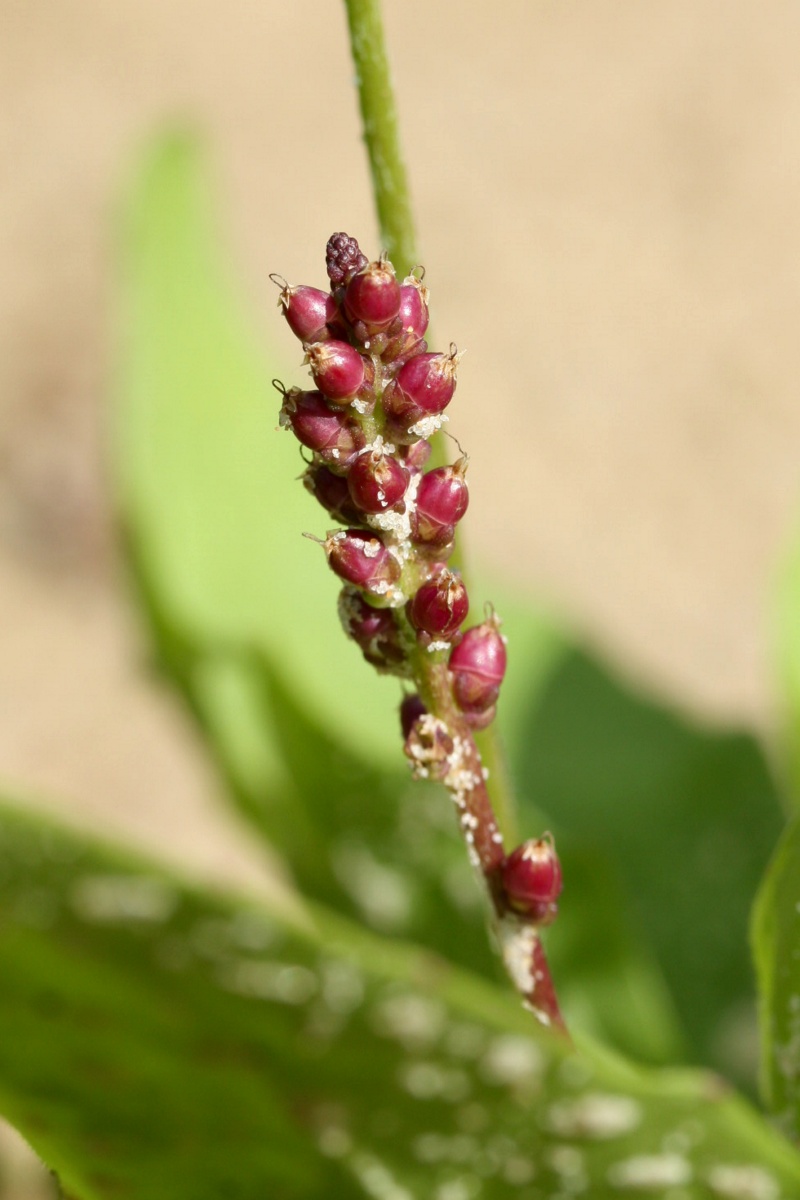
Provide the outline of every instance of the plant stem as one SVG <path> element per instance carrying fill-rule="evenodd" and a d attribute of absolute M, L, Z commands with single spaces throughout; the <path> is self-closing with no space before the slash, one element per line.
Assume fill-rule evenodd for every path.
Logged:
<path fill-rule="evenodd" d="M 375 201 L 384 247 L 400 275 L 405 275 L 417 261 L 414 225 L 406 169 L 401 150 L 397 115 L 379 0 L 345 0 L 349 28 L 351 51 L 355 68 L 364 135 L 371 171 Z"/>
<path fill-rule="evenodd" d="M 502 877 L 503 866 L 506 857 L 503 836 L 498 825 L 484 778 L 483 763 L 472 732 L 453 700 L 446 663 L 437 661 L 423 649 L 417 649 L 412 658 L 414 681 L 433 721 L 423 719 L 415 742 L 412 736 L 409 756 L 419 778 L 432 776 L 441 780 L 451 794 L 471 862 L 483 878 L 493 917 L 493 925 L 508 973 L 524 1004 L 541 1023 L 568 1037 L 537 926 L 511 912 L 505 898 Z"/>
<path fill-rule="evenodd" d="M 536 928 L 522 927 L 502 909 L 496 885 L 498 870 L 504 856 L 503 834 L 515 845 L 517 840 L 516 809 L 503 750 L 495 730 L 488 730 L 481 737 L 482 750 L 492 778 L 492 790 L 499 815 L 497 823 L 484 780 L 481 754 L 470 731 L 453 708 L 447 687 L 436 688 L 436 668 L 427 663 L 416 674 L 421 693 L 435 716 L 447 719 L 466 755 L 466 765 L 475 778 L 475 786 L 453 795 L 462 816 L 462 828 L 484 878 L 494 911 L 506 964 L 527 1005 L 544 1023 L 565 1030 Z M 365 142 L 368 154 L 378 218 L 385 249 L 401 277 L 418 261 L 408 181 L 400 144 L 399 127 L 379 0 L 345 0 Z M 512 965 L 522 957 L 523 967 Z"/>

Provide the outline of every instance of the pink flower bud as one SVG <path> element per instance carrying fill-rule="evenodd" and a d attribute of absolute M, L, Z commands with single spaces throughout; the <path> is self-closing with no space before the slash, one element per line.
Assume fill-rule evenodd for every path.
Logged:
<path fill-rule="evenodd" d="M 456 384 L 456 371 L 459 355 L 454 350 L 450 355 L 427 353 L 415 355 L 402 366 L 383 394 L 384 411 L 395 421 L 411 426 L 424 417 L 441 413 L 453 397 Z"/>
<path fill-rule="evenodd" d="M 400 305 L 399 312 L 404 332 L 416 340 L 424 336 L 429 322 L 428 302 L 429 298 L 429 291 L 415 276 L 407 276 L 400 288 Z"/>
<path fill-rule="evenodd" d="M 280 300 L 286 320 L 295 336 L 305 343 L 313 343 L 327 340 L 331 335 L 327 324 L 336 322 L 338 317 L 338 309 L 332 296 L 328 293 L 309 286 L 292 287 L 287 284 L 281 289 Z"/>
<path fill-rule="evenodd" d="M 358 241 L 345 233 L 341 232 L 331 235 L 326 246 L 326 263 L 327 273 L 332 285 L 337 287 L 348 282 L 352 275 L 361 270 L 367 265 L 366 256 L 361 252 Z"/>
<path fill-rule="evenodd" d="M 406 656 L 401 642 L 394 609 L 374 609 L 355 588 L 345 587 L 340 595 L 339 614 L 344 630 L 357 644 L 368 662 L 380 670 L 397 673 Z"/>
<path fill-rule="evenodd" d="M 380 438 L 371 448 L 362 451 L 351 466 L 348 476 L 348 486 L 353 503 L 364 513 L 380 513 L 397 505 L 405 493 L 409 479 L 409 472 L 387 449 Z"/>
<path fill-rule="evenodd" d="M 417 490 L 415 508 L 411 519 L 413 540 L 433 544 L 445 544 L 452 540 L 455 524 L 463 517 L 468 505 L 468 490 L 465 477 L 466 458 L 462 457 L 455 465 L 437 468 L 423 475 Z"/>
<path fill-rule="evenodd" d="M 330 402 L 348 404 L 365 382 L 366 370 L 365 360 L 354 347 L 343 341 L 337 340 L 330 340 L 308 346 L 305 360 L 310 366 L 314 380 L 318 388 Z"/>
<path fill-rule="evenodd" d="M 325 465 L 315 462 L 308 467 L 303 477 L 304 484 L 309 492 L 318 500 L 331 516 L 345 524 L 357 524 L 362 520 L 362 515 L 351 500 L 347 479 L 334 473 Z"/>
<path fill-rule="evenodd" d="M 420 439 L 402 448 L 403 458 L 404 463 L 412 469 L 419 470 L 426 464 L 431 454 L 431 446 L 429 442 L 423 439 Z"/>
<path fill-rule="evenodd" d="M 303 391 L 293 388 L 285 394 L 280 416 L 281 424 L 290 426 L 301 443 L 318 454 L 323 461 L 334 470 L 346 470 L 354 460 L 359 450 L 363 447 L 365 439 L 360 427 L 343 413 L 334 411 L 326 404 L 325 399 L 318 391 Z"/>
<path fill-rule="evenodd" d="M 550 924 L 557 914 L 557 901 L 562 889 L 562 871 L 551 834 L 546 834 L 542 838 L 529 840 L 518 847 L 507 858 L 502 867 L 502 886 L 507 904 L 515 912 L 530 919 L 538 924 Z"/>
<path fill-rule="evenodd" d="M 324 546 L 331 568 L 343 580 L 377 597 L 385 595 L 400 576 L 400 565 L 378 537 L 356 529 L 349 529 L 331 534 L 325 541 Z"/>
<path fill-rule="evenodd" d="M 499 632 L 497 618 L 493 617 L 480 625 L 468 629 L 450 654 L 449 661 L 455 699 L 461 709 L 466 712 L 482 712 L 495 704 L 506 669 L 507 658 L 504 640 Z"/>
<path fill-rule="evenodd" d="M 417 693 L 405 695 L 400 706 L 400 716 L 401 728 L 404 740 L 408 739 L 415 722 L 428 711 L 421 698 Z"/>
<path fill-rule="evenodd" d="M 466 588 L 460 575 L 445 568 L 418 589 L 409 605 L 409 618 L 418 631 L 428 634 L 435 639 L 452 637 L 467 616 L 469 605 Z"/>
<path fill-rule="evenodd" d="M 464 713 L 464 718 L 467 725 L 472 729 L 476 731 L 480 731 L 487 728 L 495 719 L 497 711 L 497 707 L 495 703 L 488 708 L 480 712 L 470 711 Z"/>
<path fill-rule="evenodd" d="M 392 264 L 384 260 L 369 264 L 361 271 L 351 277 L 346 289 L 344 299 L 344 310 L 352 323 L 362 322 L 368 331 L 386 329 L 395 319 L 400 311 L 401 291 Z"/>

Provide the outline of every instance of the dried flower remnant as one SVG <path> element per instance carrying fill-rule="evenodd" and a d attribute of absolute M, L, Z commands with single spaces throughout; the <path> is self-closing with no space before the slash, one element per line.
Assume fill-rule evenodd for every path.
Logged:
<path fill-rule="evenodd" d="M 506 965 L 525 1003 L 543 1023 L 564 1029 L 538 930 L 554 919 L 562 875 L 551 836 L 527 842 L 507 856 L 487 788 L 487 776 L 473 734 L 493 721 L 506 666 L 506 646 L 496 614 L 464 631 L 470 601 L 461 574 L 449 566 L 457 526 L 468 508 L 465 454 L 454 464 L 425 471 L 432 436 L 441 425 L 456 389 L 460 353 L 453 344 L 447 353 L 430 352 L 424 339 L 429 317 L 429 292 L 414 273 L 400 282 L 386 256 L 369 263 L 354 238 L 338 232 L 328 240 L 325 259 L 331 290 L 289 285 L 279 276 L 272 277 L 281 289 L 279 301 L 290 329 L 302 344 L 314 387 L 309 392 L 277 385 L 283 397 L 281 421 L 312 454 L 303 481 L 330 517 L 349 527 L 331 532 L 322 543 L 331 569 L 345 582 L 338 606 L 343 628 L 373 666 L 414 686 L 400 703 L 404 748 L 415 777 L 441 780 L 451 793 L 470 859 L 484 879 Z"/>

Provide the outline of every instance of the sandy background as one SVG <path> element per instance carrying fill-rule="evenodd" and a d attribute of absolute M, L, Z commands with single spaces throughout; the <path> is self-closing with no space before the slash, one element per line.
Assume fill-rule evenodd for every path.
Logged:
<path fill-rule="evenodd" d="M 711 719 L 765 723 L 770 706 L 766 605 L 777 556 L 800 504 L 800 406 L 797 401 L 800 228 L 800 8 L 793 3 L 709 0 L 506 0 L 500 5 L 396 0 L 385 8 L 420 233 L 440 338 L 467 347 L 452 426 L 472 454 L 472 553 L 560 607 L 582 634 L 662 694 Z M 182 717 L 142 671 L 142 647 L 119 580 L 104 449 L 115 284 L 112 216 L 146 139 L 167 119 L 189 119 L 208 135 L 228 242 L 251 303 L 272 339 L 280 339 L 270 270 L 300 282 L 322 282 L 324 241 L 334 228 L 355 232 L 370 251 L 378 249 L 340 4 L 318 0 L 114 0 L 0 0 L 0 780 L 105 833 L 126 833 L 160 849 L 166 844 L 206 873 L 259 876 L 259 866 L 239 832 L 214 808 L 213 786 Z"/>

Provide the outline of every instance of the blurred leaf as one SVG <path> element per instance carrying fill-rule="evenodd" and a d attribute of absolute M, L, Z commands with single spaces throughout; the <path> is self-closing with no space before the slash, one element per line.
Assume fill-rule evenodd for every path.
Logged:
<path fill-rule="evenodd" d="M 569 1024 L 595 1036 L 642 1062 L 665 1064 L 683 1060 L 686 1050 L 683 1033 L 663 975 L 643 932 L 630 915 L 625 892 L 616 865 L 590 847 L 568 838 L 559 838 L 559 851 L 566 864 L 568 892 L 560 907 L 559 919 L 547 943 L 551 969 L 558 984 L 559 998 Z"/>
<path fill-rule="evenodd" d="M 336 612 L 337 581 L 325 570 L 321 552 L 301 537 L 304 530 L 324 531 L 325 516 L 296 480 L 303 466 L 296 441 L 277 429 L 279 399 L 268 381 L 281 371 L 277 362 L 265 361 L 222 267 L 208 212 L 207 188 L 197 145 L 188 137 L 172 136 L 156 144 L 127 208 L 123 261 L 122 364 L 118 392 L 116 443 L 122 515 L 153 594 L 194 644 L 252 644 L 266 651 L 314 714 L 331 728 L 339 715 L 342 692 L 350 696 L 350 719 L 337 731 L 341 739 L 369 747 L 370 755 L 395 752 L 393 712 L 397 685 L 365 670 L 357 650 L 342 637 Z M 289 358 L 301 356 L 276 309 L 270 337 L 283 340 Z M 292 372 L 292 382 L 302 380 L 299 364 Z"/>
<path fill-rule="evenodd" d="M 783 835 L 754 906 L 752 936 L 759 986 L 762 1047 L 762 1082 L 767 1101 L 787 1135 L 797 1139 L 800 1135 L 800 821 L 796 820 Z"/>
<path fill-rule="evenodd" d="M 786 776 L 787 789 L 796 804 L 800 798 L 800 619 L 800 530 L 795 530 L 776 581 L 774 619 L 774 661 L 779 692 L 779 723 L 776 756 Z"/>
<path fill-rule="evenodd" d="M 500 991 L 410 946 L 386 943 L 316 909 L 313 927 L 298 929 L 254 902 L 201 894 L 158 870 L 8 809 L 0 812 L 0 1108 L 60 1174 L 66 1194 L 85 1200 L 219 1200 L 274 1200 L 392 1196 L 399 1200 L 454 1200 L 464 1198 L 546 1200 L 579 1192 L 601 1199 L 624 1192 L 666 1195 L 670 1184 L 680 1185 L 683 1200 L 798 1194 L 800 1158 L 746 1106 L 704 1075 L 638 1072 L 588 1047 L 576 1057 Z"/>
<path fill-rule="evenodd" d="M 756 741 L 745 734 L 708 733 L 634 694 L 584 655 L 575 651 L 564 659 L 529 712 L 526 738 L 518 759 L 519 776 L 553 821 L 559 840 L 567 883 L 561 909 L 566 918 L 572 903 L 585 918 L 587 897 L 570 893 L 574 857 L 595 856 L 600 870 L 611 869 L 622 884 L 632 931 L 643 931 L 660 964 L 696 1060 L 713 1062 L 731 1073 L 747 1076 L 746 1063 L 735 1061 L 746 1040 L 747 1014 L 754 1004 L 754 987 L 746 951 L 748 910 L 782 823 L 777 795 Z M 595 931 L 602 942 L 606 935 L 601 923 Z"/>
<path fill-rule="evenodd" d="M 483 897 L 465 856 L 448 795 L 438 786 L 413 784 L 406 771 L 381 770 L 335 740 L 300 706 L 261 652 L 244 649 L 204 653 L 175 631 L 163 610 L 153 609 L 151 617 L 159 654 L 202 728 L 209 749 L 241 810 L 282 852 L 302 893 L 358 918 L 383 933 L 417 938 L 456 961 L 495 976 L 500 968 L 488 942 Z M 264 770 L 261 730 L 271 730 L 272 767 Z"/>

